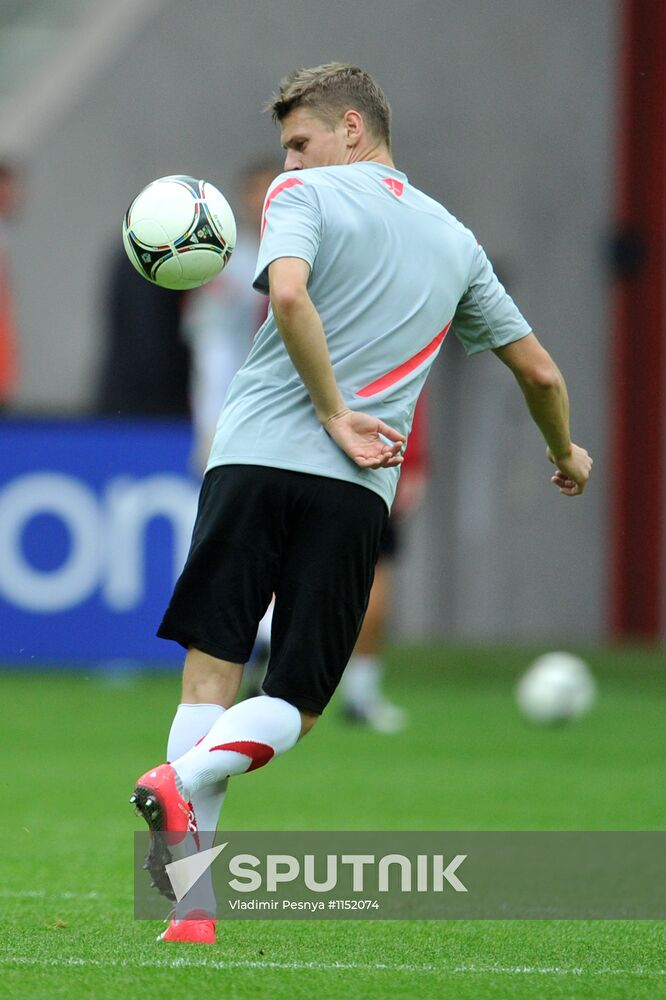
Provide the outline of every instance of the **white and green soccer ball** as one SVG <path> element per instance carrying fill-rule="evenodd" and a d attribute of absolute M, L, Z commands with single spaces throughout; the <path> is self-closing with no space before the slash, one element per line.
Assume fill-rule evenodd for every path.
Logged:
<path fill-rule="evenodd" d="M 596 683 L 585 661 L 575 655 L 565 652 L 550 652 L 537 658 L 518 681 L 515 693 L 517 703 L 522 713 L 533 722 L 543 724 L 561 723 L 579 718 L 589 711 L 595 702 L 597 693 Z"/>
<path fill-rule="evenodd" d="M 173 175 L 154 180 L 136 196 L 127 210 L 122 227 L 123 242 L 130 261 L 144 278 L 162 287 L 177 290 L 186 290 L 205 284 L 222 271 L 228 262 L 236 243 L 236 225 L 232 209 L 223 194 L 209 182 L 184 175 Z"/>

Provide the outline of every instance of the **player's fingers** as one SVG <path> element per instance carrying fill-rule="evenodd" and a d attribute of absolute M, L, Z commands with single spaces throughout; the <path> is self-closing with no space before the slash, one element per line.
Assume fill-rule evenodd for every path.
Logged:
<path fill-rule="evenodd" d="M 391 441 L 398 442 L 401 446 L 405 441 L 405 436 L 393 428 L 383 422 L 384 421 L 378 420 L 378 432 Z"/>
<path fill-rule="evenodd" d="M 378 469 L 384 467 L 389 457 L 383 453 L 370 455 L 364 454 L 352 455 L 354 461 L 359 467 L 373 469 Z"/>
<path fill-rule="evenodd" d="M 394 467 L 401 464 L 404 460 L 401 451 L 402 444 L 398 443 L 391 445 L 380 444 L 379 450 L 372 449 L 369 455 L 365 444 L 364 449 L 357 452 L 353 449 L 348 453 L 358 467 L 376 469 L 387 467 Z"/>
<path fill-rule="evenodd" d="M 398 443 L 390 446 L 386 445 L 383 446 L 382 451 L 379 457 L 379 467 L 384 467 L 390 463 L 392 464 L 396 464 L 393 460 L 399 457 L 401 458 L 401 444 Z"/>
<path fill-rule="evenodd" d="M 558 487 L 559 491 L 564 494 L 570 496 L 576 496 L 582 494 L 585 487 L 585 483 L 579 483 L 559 473 L 551 476 L 551 482 Z"/>
<path fill-rule="evenodd" d="M 384 468 L 390 465 L 401 464 L 395 460 L 398 457 L 386 454 L 380 457 L 376 458 L 373 464 L 373 468 Z"/>
<path fill-rule="evenodd" d="M 395 453 L 391 450 L 387 450 L 369 467 L 374 468 L 384 468 L 395 467 L 401 464 L 405 460 L 401 454 Z"/>

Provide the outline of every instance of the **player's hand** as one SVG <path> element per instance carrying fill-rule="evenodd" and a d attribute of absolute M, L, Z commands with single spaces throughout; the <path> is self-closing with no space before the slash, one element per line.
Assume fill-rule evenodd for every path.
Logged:
<path fill-rule="evenodd" d="M 551 478 L 551 482 L 558 487 L 560 492 L 568 496 L 577 496 L 582 494 L 588 481 L 593 463 L 592 459 L 586 450 L 572 443 L 569 455 L 556 457 L 552 454 L 551 450 L 547 449 L 548 460 L 556 466 L 556 472 Z"/>
<path fill-rule="evenodd" d="M 378 469 L 399 466 L 403 461 L 402 449 L 406 440 L 404 436 L 377 418 L 361 412 L 353 411 L 345 408 L 326 420 L 323 426 L 330 436 L 355 464 L 362 468 Z M 388 439 L 391 444 L 387 444 L 382 438 Z"/>

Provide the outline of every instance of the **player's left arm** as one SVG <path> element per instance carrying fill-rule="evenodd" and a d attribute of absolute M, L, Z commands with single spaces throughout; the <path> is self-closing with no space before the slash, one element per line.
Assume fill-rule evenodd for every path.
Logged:
<path fill-rule="evenodd" d="M 321 319 L 309 295 L 307 287 L 310 273 L 310 266 L 305 260 L 294 257 L 281 257 L 270 263 L 268 270 L 270 300 L 276 322 L 287 351 L 309 394 L 319 421 L 337 444 L 358 466 L 365 468 L 393 467 L 402 463 L 401 450 L 405 440 L 404 436 L 375 417 L 348 409 L 342 397 L 335 376 Z M 388 439 L 393 444 L 387 444 L 382 438 Z"/>
<path fill-rule="evenodd" d="M 593 461 L 586 450 L 572 442 L 570 435 L 569 418 L 569 402 L 566 384 L 560 370 L 534 334 L 530 333 L 526 336 L 493 350 L 499 358 L 513 372 L 525 397 L 531 416 L 541 431 L 546 442 L 548 459 L 556 466 L 556 472 L 550 479 L 564 495 L 573 496 L 582 494 L 588 481 Z"/>

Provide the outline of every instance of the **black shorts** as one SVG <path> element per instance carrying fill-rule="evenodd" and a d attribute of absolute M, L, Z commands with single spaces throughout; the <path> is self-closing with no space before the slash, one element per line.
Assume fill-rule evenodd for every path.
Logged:
<path fill-rule="evenodd" d="M 243 664 L 249 659 L 260 621 L 275 593 L 270 657 L 263 689 L 268 695 L 280 697 L 303 710 L 321 713 L 333 694 L 353 650 L 365 614 L 379 550 L 388 517 L 387 506 L 375 492 L 354 483 L 299 472 L 252 465 L 224 465 L 211 470 L 204 479 L 189 555 L 157 634 L 224 660 Z"/>

